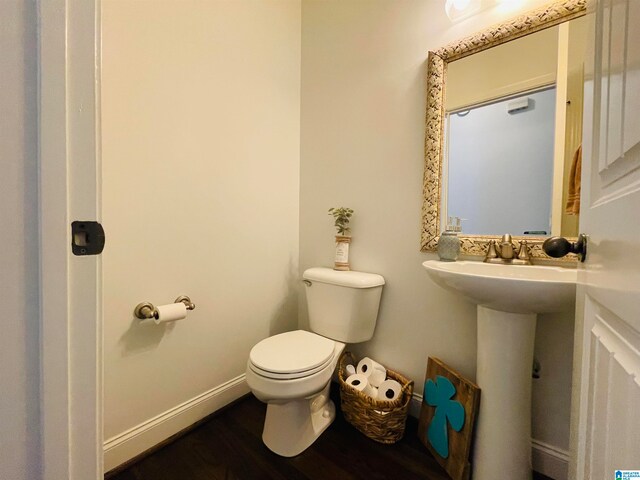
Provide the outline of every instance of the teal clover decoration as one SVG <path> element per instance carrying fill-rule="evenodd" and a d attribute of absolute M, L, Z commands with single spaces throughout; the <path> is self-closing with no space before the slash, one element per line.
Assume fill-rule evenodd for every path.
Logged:
<path fill-rule="evenodd" d="M 429 379 L 425 382 L 424 391 L 424 398 L 428 405 L 435 407 L 435 413 L 427 432 L 427 438 L 437 453 L 443 458 L 447 458 L 449 454 L 447 422 L 456 431 L 460 431 L 464 425 L 465 415 L 464 408 L 460 402 L 450 399 L 456 394 L 456 390 L 453 384 L 445 377 L 437 375 L 435 382 Z"/>

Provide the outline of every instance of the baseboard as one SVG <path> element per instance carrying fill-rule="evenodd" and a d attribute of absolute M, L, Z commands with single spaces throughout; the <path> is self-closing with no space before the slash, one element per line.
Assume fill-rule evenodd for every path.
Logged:
<path fill-rule="evenodd" d="M 549 444 L 533 439 L 532 440 L 532 466 L 534 470 L 555 480 L 567 480 L 568 476 L 569 452 Z M 414 393 L 409 408 L 409 415 L 419 419 L 423 398 L 421 394 Z"/>
<path fill-rule="evenodd" d="M 409 407 L 409 415 L 415 418 L 419 419 L 423 397 L 422 395 L 414 392 L 412 396 L 411 401 Z"/>
<path fill-rule="evenodd" d="M 569 452 L 562 449 L 532 438 L 532 465 L 534 470 L 547 476 L 555 480 L 568 480 Z"/>
<path fill-rule="evenodd" d="M 243 374 L 231 380 L 199 395 L 124 432 L 109 439 L 104 442 L 104 470 L 107 472 L 129 460 L 219 409 L 250 392 Z"/>

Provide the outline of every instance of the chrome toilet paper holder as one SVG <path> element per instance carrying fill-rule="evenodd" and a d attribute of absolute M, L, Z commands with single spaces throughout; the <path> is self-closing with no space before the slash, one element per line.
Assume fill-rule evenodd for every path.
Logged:
<path fill-rule="evenodd" d="M 156 321 L 159 317 L 157 308 L 150 302 L 141 302 L 135 307 L 134 312 L 135 317 L 142 320 L 151 319 L 156 319 Z M 186 295 L 182 295 L 177 297 L 174 303 L 183 303 L 186 307 L 187 310 L 194 310 L 196 306 L 191 301 L 190 297 Z"/>

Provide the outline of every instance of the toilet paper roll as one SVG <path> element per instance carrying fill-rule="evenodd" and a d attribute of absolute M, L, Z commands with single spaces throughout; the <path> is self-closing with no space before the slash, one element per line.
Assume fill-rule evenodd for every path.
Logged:
<path fill-rule="evenodd" d="M 357 390 L 375 399 L 378 395 L 377 389 L 369 384 L 367 377 L 361 374 L 355 374 L 347 377 L 346 383 L 350 385 Z"/>
<path fill-rule="evenodd" d="M 378 395 L 377 400 L 387 401 L 391 401 L 396 400 L 400 396 L 402 389 L 401 384 L 394 380 L 390 379 L 382 382 L 378 389 Z"/>
<path fill-rule="evenodd" d="M 185 303 L 180 302 L 156 307 L 158 313 L 157 318 L 154 318 L 154 322 L 158 324 L 180 320 L 184 319 L 187 315 L 187 311 Z"/>
<path fill-rule="evenodd" d="M 349 364 L 344 368 L 349 376 L 352 375 L 356 374 L 356 369 L 353 365 Z"/>
<path fill-rule="evenodd" d="M 359 374 L 365 375 L 372 386 L 379 387 L 381 383 L 385 381 L 387 373 L 386 368 L 382 365 L 374 361 L 368 357 L 365 357 L 358 363 L 356 371 Z"/>

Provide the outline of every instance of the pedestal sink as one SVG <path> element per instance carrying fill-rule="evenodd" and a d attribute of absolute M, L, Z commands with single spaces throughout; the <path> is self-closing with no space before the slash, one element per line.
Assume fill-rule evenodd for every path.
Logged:
<path fill-rule="evenodd" d="M 477 422 L 473 462 L 473 480 L 516 479 L 520 480 L 531 479 L 531 381 L 535 332 L 537 314 L 572 310 L 575 299 L 576 270 L 567 268 L 544 266 L 503 265 L 469 261 L 446 262 L 431 260 L 422 263 L 430 277 L 443 288 L 453 291 L 477 305 L 477 370 L 476 381 L 481 389 L 480 411 Z"/>

